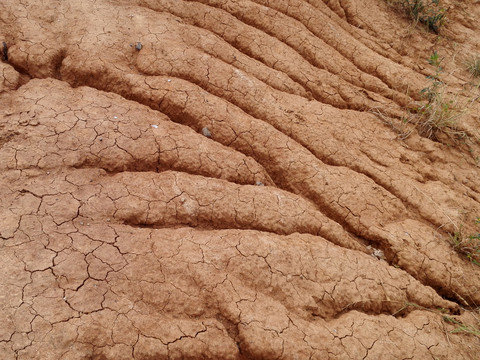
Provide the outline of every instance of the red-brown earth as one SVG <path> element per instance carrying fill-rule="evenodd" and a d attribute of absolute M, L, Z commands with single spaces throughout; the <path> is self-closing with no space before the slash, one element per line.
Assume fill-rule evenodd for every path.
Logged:
<path fill-rule="evenodd" d="M 474 220 L 480 216 L 479 90 L 463 64 L 480 51 L 479 1 L 442 1 L 448 18 L 438 34 L 431 33 L 383 0 L 84 0 L 2 0 L 0 7 L 0 40 L 6 43 L 6 56 L 0 64 L 0 359 L 477 359 L 479 352 L 480 267 L 452 247 L 450 234 L 480 232 Z M 449 94 L 466 106 L 457 123 L 465 137 L 428 139 L 415 130 L 406 139 L 398 133 L 407 108 L 422 100 L 419 91 L 429 85 L 436 68 L 427 61 L 434 50 L 443 57 L 441 77 Z"/>

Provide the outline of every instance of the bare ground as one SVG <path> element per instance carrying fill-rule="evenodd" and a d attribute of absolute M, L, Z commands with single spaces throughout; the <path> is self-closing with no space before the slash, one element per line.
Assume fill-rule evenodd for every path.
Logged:
<path fill-rule="evenodd" d="M 0 359 L 477 359 L 480 348 L 480 267 L 452 248 L 450 236 L 461 229 L 464 235 L 480 231 L 474 220 L 480 216 L 480 109 L 478 87 L 465 69 L 465 60 L 480 52 L 479 1 L 443 1 L 448 22 L 434 35 L 382 0 L 134 0 L 130 1 L 88 0 L 4 0 L 0 5 L 0 40 L 5 42 L 0 71 L 0 269 Z M 441 54 L 445 89 L 463 104 L 466 111 L 457 123 L 464 137 L 427 139 L 415 130 L 405 140 L 398 136 L 408 107 L 422 100 L 419 91 L 428 86 L 435 69 L 427 60 L 434 50 Z"/>

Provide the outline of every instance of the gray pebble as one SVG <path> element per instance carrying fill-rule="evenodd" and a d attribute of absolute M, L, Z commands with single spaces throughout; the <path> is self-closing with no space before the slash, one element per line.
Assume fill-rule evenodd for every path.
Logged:
<path fill-rule="evenodd" d="M 211 134 L 208 128 L 207 127 L 203 127 L 205 128 L 202 128 L 202 134 L 207 137 L 210 138 L 211 136 Z"/>
<path fill-rule="evenodd" d="M 137 42 L 135 46 L 135 48 L 138 52 L 139 51 L 142 49 L 142 45 L 141 42 Z"/>
<path fill-rule="evenodd" d="M 255 185 L 260 186 L 264 186 L 264 184 L 260 181 L 256 181 Z"/>

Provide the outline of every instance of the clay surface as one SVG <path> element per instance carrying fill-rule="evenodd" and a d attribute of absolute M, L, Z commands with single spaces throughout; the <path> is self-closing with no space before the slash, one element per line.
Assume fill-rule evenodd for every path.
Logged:
<path fill-rule="evenodd" d="M 471 54 L 480 54 L 480 7 L 477 1 L 443 1 L 449 16 L 439 35 L 433 34 L 382 0 L 2 0 L 0 6 L 0 247 L 0 359 L 478 359 L 480 336 L 458 330 L 459 324 L 480 331 L 480 267 L 453 249 L 449 236 L 461 228 L 464 235 L 480 231 L 474 220 L 480 217 L 480 95 L 463 63 Z M 404 140 L 397 135 L 408 107 L 422 100 L 420 93 L 435 70 L 427 60 L 435 49 L 445 58 L 443 78 L 450 92 L 466 102 L 468 110 L 458 121 L 470 142 L 433 141 L 414 131 Z"/>

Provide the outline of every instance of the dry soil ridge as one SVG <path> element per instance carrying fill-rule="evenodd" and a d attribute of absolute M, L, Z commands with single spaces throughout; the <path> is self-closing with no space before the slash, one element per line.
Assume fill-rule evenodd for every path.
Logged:
<path fill-rule="evenodd" d="M 0 281 L 0 356 L 6 359 L 61 359 L 254 358 L 283 359 L 474 358 L 478 353 L 478 338 L 447 333 L 454 328 L 442 321 L 438 308 L 472 325 L 472 313 L 459 308 L 480 305 L 480 268 L 460 257 L 448 244 L 446 233 L 462 222 L 472 232 L 474 218 L 480 215 L 480 172 L 473 155 L 414 135 L 405 142 L 397 141 L 395 132 L 366 110 L 381 108 L 386 116 L 403 116 L 403 108 L 418 97 L 432 71 L 426 60 L 435 46 L 453 57 L 444 76 L 454 91 L 469 81 L 454 55 L 480 52 L 479 26 L 472 19 L 480 15 L 474 1 L 448 2 L 450 21 L 443 31 L 445 42 L 410 24 L 382 1 L 255 0 L 149 1 L 6 1 L 0 5 L 0 36 L 8 45 L 8 62 L 1 63 L 0 86 L 0 263 L 5 274 Z M 478 103 L 460 124 L 474 137 L 478 137 Z"/>

